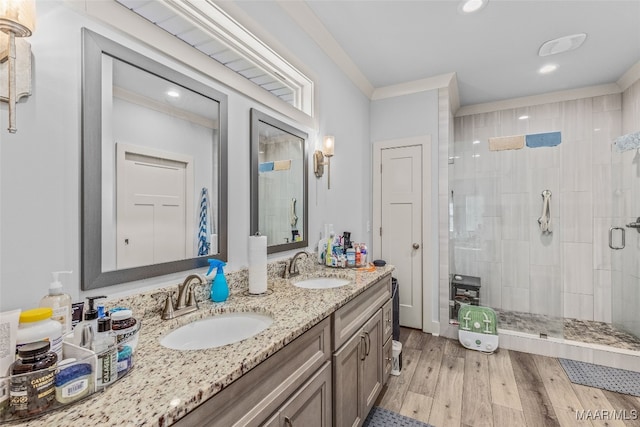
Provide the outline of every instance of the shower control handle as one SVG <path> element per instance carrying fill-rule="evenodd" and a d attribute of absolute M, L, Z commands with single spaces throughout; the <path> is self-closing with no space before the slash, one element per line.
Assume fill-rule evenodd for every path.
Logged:
<path fill-rule="evenodd" d="M 640 232 L 640 217 L 638 217 L 635 222 L 632 222 L 628 224 L 626 224 L 626 227 L 631 228 L 635 228 L 639 234 Z"/>

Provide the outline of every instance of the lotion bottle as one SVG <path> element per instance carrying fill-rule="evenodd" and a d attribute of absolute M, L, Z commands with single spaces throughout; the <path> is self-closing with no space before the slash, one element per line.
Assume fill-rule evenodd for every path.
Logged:
<path fill-rule="evenodd" d="M 108 317 L 104 317 L 97 320 L 97 332 L 92 343 L 91 349 L 96 352 L 97 358 L 96 375 L 97 373 L 96 384 L 98 390 L 113 383 L 117 378 L 117 355 L 116 336 L 111 327 L 111 319 Z"/>
<path fill-rule="evenodd" d="M 49 287 L 48 295 L 44 296 L 40 301 L 40 307 L 50 307 L 53 311 L 52 319 L 58 321 L 62 326 L 62 337 L 71 331 L 71 310 L 72 300 L 70 295 L 63 292 L 63 286 L 59 279 L 59 274 L 71 274 L 73 271 L 57 271 L 52 273 L 53 279 Z"/>

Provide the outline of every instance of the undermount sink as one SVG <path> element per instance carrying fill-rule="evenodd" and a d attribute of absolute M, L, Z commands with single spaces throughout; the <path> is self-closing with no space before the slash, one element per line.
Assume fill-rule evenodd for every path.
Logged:
<path fill-rule="evenodd" d="M 331 277 L 319 277 L 315 278 L 311 278 L 299 281 L 293 283 L 294 286 L 307 289 L 327 289 L 340 287 L 351 283 L 351 281 L 347 279 Z"/>
<path fill-rule="evenodd" d="M 236 312 L 216 315 L 189 323 L 174 330 L 159 340 L 160 344 L 165 347 L 178 350 L 198 350 L 219 347 L 238 342 L 256 335 L 268 328 L 274 322 L 271 317 L 264 314 L 252 312 Z"/>

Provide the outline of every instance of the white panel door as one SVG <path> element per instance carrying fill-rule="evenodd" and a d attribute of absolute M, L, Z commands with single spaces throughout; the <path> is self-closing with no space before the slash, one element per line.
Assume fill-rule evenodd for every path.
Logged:
<path fill-rule="evenodd" d="M 172 158 L 169 153 L 161 157 L 147 155 L 139 147 L 134 151 L 130 148 L 120 150 L 117 165 L 117 268 L 122 269 L 184 259 L 194 255 L 189 252 L 195 231 L 189 229 L 189 216 L 191 211 L 186 200 L 194 198 L 186 194 L 194 190 L 188 187 L 188 164 L 181 159 Z"/>
<path fill-rule="evenodd" d="M 381 257 L 396 267 L 394 275 L 398 281 L 400 300 L 400 312 L 399 321 L 402 326 L 423 329 L 422 292 L 422 206 L 423 202 L 422 185 L 422 145 L 381 149 Z"/>

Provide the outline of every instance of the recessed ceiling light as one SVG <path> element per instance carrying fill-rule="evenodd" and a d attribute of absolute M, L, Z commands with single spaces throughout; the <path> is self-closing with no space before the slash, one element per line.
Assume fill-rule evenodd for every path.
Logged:
<path fill-rule="evenodd" d="M 458 8 L 459 12 L 467 14 L 476 12 L 483 8 L 489 0 L 463 0 L 460 4 Z"/>
<path fill-rule="evenodd" d="M 517 118 L 520 120 L 525 120 L 529 118 L 529 116 L 527 115 L 522 115 Z"/>
<path fill-rule="evenodd" d="M 479 140 L 475 140 L 474 139 L 473 144 L 478 144 L 481 142 Z"/>
<path fill-rule="evenodd" d="M 557 69 L 559 67 L 555 64 L 547 64 L 543 66 L 537 71 L 541 74 L 547 74 L 551 73 Z"/>
<path fill-rule="evenodd" d="M 480 157 L 480 154 L 473 154 L 472 156 L 473 158 L 477 158 Z"/>
<path fill-rule="evenodd" d="M 177 90 L 171 89 L 172 90 L 168 90 L 166 93 L 169 97 L 176 98 L 177 98 L 181 95 L 180 94 Z"/>
<path fill-rule="evenodd" d="M 557 54 L 575 49 L 581 46 L 587 37 L 587 33 L 580 33 L 549 40 L 542 44 L 539 50 L 538 55 L 542 57 Z"/>

